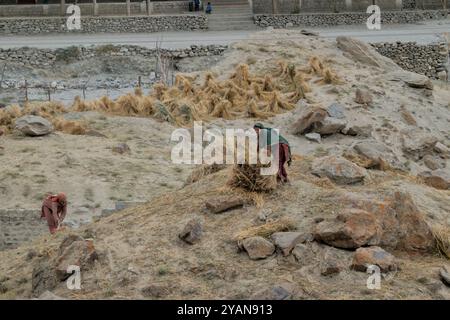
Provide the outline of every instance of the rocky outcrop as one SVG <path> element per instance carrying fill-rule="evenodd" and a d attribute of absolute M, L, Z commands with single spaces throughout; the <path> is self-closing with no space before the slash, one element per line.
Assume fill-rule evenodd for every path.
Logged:
<path fill-rule="evenodd" d="M 431 81 L 427 76 L 418 74 L 413 72 L 405 71 L 397 71 L 388 75 L 389 78 L 394 81 L 402 81 L 409 86 L 413 88 L 426 89 L 431 90 L 433 89 L 433 85 Z"/>
<path fill-rule="evenodd" d="M 75 240 L 73 238 L 69 245 L 64 240 L 60 248 L 60 254 L 57 258 L 55 264 L 55 272 L 58 279 L 60 282 L 66 279 L 71 275 L 67 271 L 69 266 L 79 266 L 81 270 L 87 270 L 93 266 L 94 261 L 98 259 L 98 255 L 93 244 L 93 240 L 87 240 L 81 239 Z"/>
<path fill-rule="evenodd" d="M 347 123 L 345 119 L 345 108 L 336 102 L 325 108 L 309 106 L 303 109 L 298 120 L 293 125 L 293 133 L 295 134 L 316 133 L 322 135 L 329 135 L 338 133 L 346 127 Z"/>
<path fill-rule="evenodd" d="M 380 55 L 377 51 L 368 44 L 360 40 L 344 36 L 340 36 L 336 38 L 338 48 L 343 51 L 345 56 L 352 60 L 368 65 L 373 66 L 387 70 L 394 70 L 399 68 L 393 61 Z"/>
<path fill-rule="evenodd" d="M 382 229 L 374 214 L 360 209 L 345 209 L 340 213 L 338 214 L 334 220 L 327 220 L 318 224 L 315 229 L 314 232 L 315 239 L 319 241 L 324 242 L 335 247 L 347 249 L 353 249 L 368 245 L 374 245 L 380 243 L 381 233 Z"/>
<path fill-rule="evenodd" d="M 345 208 L 334 218 L 321 222 L 314 228 L 313 232 L 316 239 L 338 248 L 353 249 L 363 246 L 370 245 L 380 246 L 384 248 L 408 251 L 431 252 L 435 249 L 435 241 L 430 228 L 409 194 L 398 192 L 379 199 L 369 195 L 365 196 L 352 193 L 347 193 L 329 200 L 340 204 Z"/>
<path fill-rule="evenodd" d="M 375 169 L 384 170 L 388 168 L 403 169 L 403 167 L 399 160 L 394 153 L 389 147 L 382 143 L 375 140 L 362 140 L 364 141 L 359 141 L 353 144 L 349 149 L 344 152 L 344 157 L 357 164 L 362 167 L 369 169 Z"/>

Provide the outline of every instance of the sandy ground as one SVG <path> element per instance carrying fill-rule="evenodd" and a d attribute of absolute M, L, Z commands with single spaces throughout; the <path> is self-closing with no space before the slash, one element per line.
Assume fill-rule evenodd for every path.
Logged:
<path fill-rule="evenodd" d="M 238 251 L 232 236 L 237 231 L 258 223 L 255 219 L 262 209 L 274 212 L 271 218 L 288 217 L 294 219 L 298 231 L 309 232 L 315 218 L 332 216 L 336 205 L 332 200 L 334 194 L 346 191 L 361 193 L 371 192 L 380 195 L 398 190 L 409 192 L 430 223 L 450 224 L 450 194 L 424 185 L 409 176 L 372 170 L 368 182 L 364 186 L 332 187 L 322 185 L 309 174 L 308 161 L 296 160 L 289 171 L 293 183 L 261 197 L 263 205 L 250 204 L 241 209 L 220 215 L 211 215 L 204 212 L 204 201 L 217 194 L 238 195 L 239 191 L 226 189 L 226 183 L 229 172 L 225 170 L 207 177 L 192 185 L 181 188 L 192 167 L 171 165 L 169 137 L 174 127 L 151 119 L 112 117 L 91 113 L 80 115 L 94 128 L 108 138 L 64 135 L 57 133 L 41 138 L 26 138 L 16 135 L 1 137 L 1 176 L 2 184 L 0 200 L 4 207 L 38 206 L 45 191 L 66 191 L 69 195 L 70 215 L 81 209 L 93 214 L 119 200 L 151 200 L 148 204 L 120 212 L 81 228 L 77 232 L 94 238 L 96 247 L 102 257 L 94 269 L 85 274 L 82 292 L 68 292 L 63 283 L 55 290 L 56 294 L 73 298 L 142 298 L 141 289 L 151 283 L 165 288 L 163 298 L 187 299 L 224 298 L 246 299 L 259 290 L 281 283 L 289 283 L 295 287 L 294 299 L 441 299 L 450 297 L 449 288 L 430 289 L 430 284 L 438 281 L 437 269 L 447 261 L 437 255 L 412 257 L 400 252 L 395 254 L 401 260 L 401 270 L 377 291 L 366 290 L 366 274 L 349 270 L 352 252 L 315 244 L 317 255 L 300 265 L 290 257 L 284 258 L 279 255 L 260 261 L 250 261 L 246 254 Z M 402 137 L 407 130 L 434 135 L 442 143 L 449 145 L 449 129 L 450 87 L 437 81 L 432 96 L 427 96 L 421 91 L 390 80 L 382 71 L 353 61 L 343 56 L 334 41 L 304 37 L 300 42 L 288 39 L 293 31 L 279 31 L 276 41 L 267 32 L 268 40 L 263 44 L 258 40 L 237 43 L 211 71 L 225 78 L 238 63 L 248 63 L 252 73 L 264 75 L 274 70 L 277 60 L 282 59 L 297 65 L 305 65 L 312 56 L 319 56 L 329 64 L 344 81 L 342 85 L 314 85 L 310 99 L 324 106 L 336 101 L 344 105 L 347 119 L 351 122 L 373 125 L 373 139 L 387 143 L 412 175 L 425 169 L 423 162 L 416 162 L 402 154 Z M 44 236 L 30 245 L 0 253 L 0 274 L 7 277 L 5 284 L 11 288 L 3 297 L 30 297 L 32 263 L 25 258 L 31 249 L 52 256 L 67 231 L 54 237 Z M 301 110 L 300 103 L 297 109 L 262 122 L 281 129 L 281 133 L 290 141 L 294 154 L 311 157 L 327 154 L 339 154 L 353 142 L 364 138 L 338 135 L 325 138 L 320 145 L 291 134 L 291 127 Z M 204 221 L 205 234 L 200 243 L 194 246 L 183 244 L 176 236 L 191 216 L 201 216 Z M 338 257 L 345 270 L 334 278 L 320 276 L 318 267 L 326 254 Z M 224 120 L 218 119 L 208 123 L 206 127 L 251 127 L 257 119 Z M 374 103 L 369 107 L 362 107 L 353 101 L 356 88 L 367 88 L 373 93 Z M 417 126 L 407 125 L 398 112 L 402 104 L 415 116 Z M 117 155 L 112 153 L 111 147 L 125 141 L 131 148 L 131 154 Z"/>

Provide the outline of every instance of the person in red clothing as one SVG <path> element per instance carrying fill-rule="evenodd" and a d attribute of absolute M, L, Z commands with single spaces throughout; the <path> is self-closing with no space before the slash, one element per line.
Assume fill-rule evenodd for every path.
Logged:
<path fill-rule="evenodd" d="M 65 193 L 57 193 L 59 194 L 49 196 L 45 198 L 42 205 L 41 218 L 46 218 L 49 228 L 51 234 L 54 234 L 59 228 L 65 217 L 67 213 L 67 199 Z"/>

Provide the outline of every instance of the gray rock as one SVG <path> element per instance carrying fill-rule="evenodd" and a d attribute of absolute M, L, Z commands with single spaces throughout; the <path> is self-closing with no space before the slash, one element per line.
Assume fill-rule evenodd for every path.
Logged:
<path fill-rule="evenodd" d="M 336 103 L 333 103 L 326 108 L 327 111 L 329 116 L 335 118 L 341 119 L 345 119 L 345 108 L 341 105 L 340 104 L 335 102 Z"/>
<path fill-rule="evenodd" d="M 201 219 L 197 217 L 195 217 L 189 221 L 188 222 L 180 233 L 179 238 L 189 244 L 194 244 L 200 241 L 202 235 L 203 229 L 201 221 Z"/>
<path fill-rule="evenodd" d="M 299 243 L 305 242 L 305 235 L 299 232 L 276 232 L 271 235 L 271 238 L 277 248 L 279 248 L 283 254 L 285 256 L 289 255 L 296 245 Z"/>
<path fill-rule="evenodd" d="M 392 80 L 397 81 L 403 81 L 409 86 L 413 88 L 423 88 L 431 90 L 433 89 L 433 85 L 431 81 L 427 76 L 421 75 L 416 73 L 403 70 L 391 73 L 387 76 Z"/>
<path fill-rule="evenodd" d="M 338 133 L 343 129 L 344 129 L 347 123 L 344 119 L 340 119 L 331 117 L 325 117 L 317 126 L 315 130 L 315 132 L 316 132 L 322 135 L 328 135 L 336 133 Z"/>
<path fill-rule="evenodd" d="M 331 156 L 325 156 L 327 157 L 318 158 L 313 161 L 312 166 L 312 173 L 320 177 L 327 177 L 333 181 L 338 184 L 351 184 L 358 183 L 363 181 L 367 174 L 365 169 L 341 157 Z"/>
<path fill-rule="evenodd" d="M 387 70 L 398 70 L 399 66 L 397 65 L 391 60 L 381 55 L 373 48 L 368 44 L 362 41 L 353 38 L 342 36 L 336 38 L 338 48 L 343 51 L 345 55 L 349 58 L 362 63 L 373 66 L 381 68 Z"/>
<path fill-rule="evenodd" d="M 248 254 L 250 258 L 254 260 L 267 258 L 273 254 L 275 250 L 275 246 L 267 240 L 259 236 L 251 237 L 243 240 L 242 245 L 244 249 Z"/>
<path fill-rule="evenodd" d="M 370 247 L 357 249 L 354 256 L 352 264 L 352 269 L 359 271 L 365 272 L 370 265 L 377 265 L 383 273 L 384 272 L 393 271 L 397 270 L 397 265 L 395 257 L 381 248 L 376 246 Z"/>
<path fill-rule="evenodd" d="M 432 170 L 442 169 L 445 168 L 446 164 L 445 160 L 442 159 L 438 157 L 430 155 L 425 155 L 423 159 L 424 163 L 426 167 Z"/>
<path fill-rule="evenodd" d="M 31 115 L 26 115 L 16 120 L 15 124 L 16 128 L 24 134 L 30 136 L 41 136 L 46 135 L 51 133 L 54 129 L 53 125 L 47 120 L 43 117 Z"/>
<path fill-rule="evenodd" d="M 307 133 L 306 135 L 305 133 L 305 138 L 311 141 L 313 141 L 319 143 L 321 142 L 321 135 L 318 133 Z"/>

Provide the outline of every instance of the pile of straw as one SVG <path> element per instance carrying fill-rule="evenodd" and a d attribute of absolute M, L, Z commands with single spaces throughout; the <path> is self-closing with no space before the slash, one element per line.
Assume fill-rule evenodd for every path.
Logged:
<path fill-rule="evenodd" d="M 178 74 L 172 87 L 161 83 L 155 84 L 148 96 L 144 95 L 140 89 L 136 89 L 134 94 L 128 94 L 113 101 L 105 97 L 92 101 L 82 101 L 77 97 L 73 105 L 73 111 L 99 111 L 115 115 L 153 117 L 179 125 L 190 125 L 195 121 L 202 120 L 206 121 L 216 118 L 232 119 L 241 118 L 254 118 L 265 119 L 284 112 L 294 109 L 297 102 L 301 99 L 307 98 L 306 94 L 312 91 L 310 83 L 314 79 L 314 83 L 341 83 L 339 77 L 319 57 L 312 57 L 307 66 L 299 68 L 294 65 L 281 61 L 273 72 L 262 77 L 250 74 L 248 65 L 244 64 L 239 65 L 227 79 L 219 79 L 211 73 L 206 73 L 202 82 L 195 77 Z"/>
<path fill-rule="evenodd" d="M 236 164 L 233 168 L 228 184 L 230 187 L 237 188 L 242 188 L 248 191 L 253 192 L 269 192 L 275 190 L 277 186 L 277 175 L 261 175 L 260 171 L 263 166 L 259 164 Z"/>

